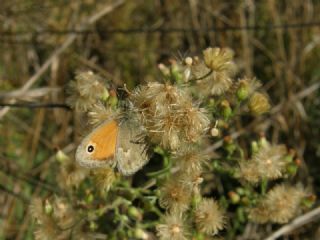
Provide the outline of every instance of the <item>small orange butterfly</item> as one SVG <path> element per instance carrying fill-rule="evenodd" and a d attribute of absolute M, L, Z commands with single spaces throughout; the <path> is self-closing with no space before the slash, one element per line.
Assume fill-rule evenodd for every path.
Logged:
<path fill-rule="evenodd" d="M 145 151 L 145 144 L 137 143 L 132 140 L 137 136 L 139 129 L 138 127 L 127 121 L 120 124 L 115 120 L 109 120 L 96 127 L 91 133 L 82 140 L 76 151 L 76 160 L 81 166 L 89 168 L 99 168 L 107 166 L 113 166 L 117 165 L 118 170 L 124 175 L 131 175 L 143 167 L 147 163 L 149 159 Z"/>

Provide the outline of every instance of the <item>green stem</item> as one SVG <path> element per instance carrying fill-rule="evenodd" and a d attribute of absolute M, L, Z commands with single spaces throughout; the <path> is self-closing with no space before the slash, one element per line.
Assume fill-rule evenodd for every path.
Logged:
<path fill-rule="evenodd" d="M 268 184 L 268 180 L 264 178 L 261 182 L 261 194 L 264 195 L 266 194 L 266 192 Z"/>

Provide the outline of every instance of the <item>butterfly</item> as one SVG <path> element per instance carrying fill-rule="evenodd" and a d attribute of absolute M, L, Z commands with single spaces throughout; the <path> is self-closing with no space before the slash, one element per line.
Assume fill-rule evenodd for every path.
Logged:
<path fill-rule="evenodd" d="M 117 166 L 119 172 L 125 175 L 130 175 L 136 172 L 144 166 L 148 162 L 149 158 L 145 150 L 146 149 L 146 145 L 140 142 L 135 141 L 135 140 L 139 134 L 140 130 L 139 126 L 128 120 L 120 123 L 116 120 L 107 120 L 97 127 L 88 135 L 81 142 L 76 151 L 76 160 L 80 166 L 91 168 L 100 168 L 108 166 Z"/>

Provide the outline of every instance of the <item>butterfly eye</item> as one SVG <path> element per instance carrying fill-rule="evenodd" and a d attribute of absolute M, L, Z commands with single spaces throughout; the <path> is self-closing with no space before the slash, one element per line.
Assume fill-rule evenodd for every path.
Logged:
<path fill-rule="evenodd" d="M 94 147 L 91 145 L 90 144 L 87 148 L 88 153 L 92 153 L 94 151 Z"/>

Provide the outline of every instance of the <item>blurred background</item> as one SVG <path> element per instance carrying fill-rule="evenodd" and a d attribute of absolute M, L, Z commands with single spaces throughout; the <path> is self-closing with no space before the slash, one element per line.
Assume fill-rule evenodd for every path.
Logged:
<path fill-rule="evenodd" d="M 265 131 L 272 142 L 282 142 L 295 149 L 301 161 L 300 179 L 319 196 L 320 190 L 320 130 L 319 126 L 320 110 L 320 2 L 316 0 L 266 0 L 262 1 L 246 0 L 149 0 L 116 0 L 112 1 L 84 0 L 67 1 L 63 0 L 1 0 L 0 9 L 0 175 L 0 239 L 33 239 L 32 234 L 31 221 L 27 208 L 30 198 L 39 195 L 49 195 L 58 191 L 54 183 L 54 171 L 52 164 L 57 149 L 61 149 L 68 153 L 74 149 L 77 135 L 72 111 L 65 106 L 66 86 L 78 70 L 92 70 L 110 81 L 115 89 L 126 83 L 129 89 L 141 83 L 156 79 L 159 74 L 158 64 L 178 60 L 190 55 L 199 55 L 207 46 L 228 47 L 234 50 L 236 61 L 240 75 L 255 76 L 263 83 L 273 105 L 270 115 L 259 122 L 250 125 L 248 135 Z M 313 231 L 320 231 L 316 226 Z"/>

